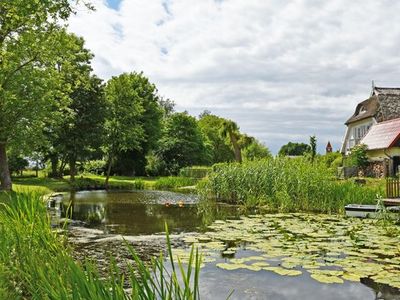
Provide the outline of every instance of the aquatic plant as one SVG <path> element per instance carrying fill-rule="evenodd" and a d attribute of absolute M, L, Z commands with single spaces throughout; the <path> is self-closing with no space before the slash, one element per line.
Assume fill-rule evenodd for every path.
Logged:
<path fill-rule="evenodd" d="M 258 272 L 271 272 L 284 276 L 309 276 L 313 279 L 323 284 L 339 284 L 348 281 L 360 282 L 364 278 L 368 278 L 376 283 L 389 285 L 400 290 L 400 238 L 396 236 L 389 236 L 385 234 L 385 229 L 376 225 L 376 220 L 366 219 L 347 218 L 335 215 L 310 214 L 298 213 L 286 214 L 275 214 L 253 215 L 235 220 L 218 220 L 211 224 L 206 232 L 192 235 L 183 240 L 188 244 L 201 250 L 205 265 L 215 263 L 216 267 L 231 272 L 238 272 L 242 270 Z M 173 252 L 183 259 L 189 255 L 184 250 L 178 249 Z M 228 250 L 233 254 L 228 258 L 223 254 Z M 246 256 L 244 249 L 251 252 L 250 256 Z M 395 229 L 400 230 L 400 225 L 393 225 Z M 240 257 L 236 259 L 235 254 L 240 251 Z"/>
<path fill-rule="evenodd" d="M 192 249 L 191 254 L 187 268 L 179 261 L 172 260 L 171 265 L 166 266 L 163 257 L 153 260 L 150 266 L 141 261 L 132 247 L 128 248 L 136 264 L 128 265 L 130 272 L 129 280 L 132 286 L 128 290 L 124 284 L 124 279 L 116 263 L 112 261 L 108 276 L 100 276 L 95 263 L 89 260 L 81 264 L 73 260 L 66 238 L 52 231 L 44 202 L 38 194 L 25 194 L 13 194 L 6 200 L 0 203 L 0 299 L 8 299 L 101 299 L 198 299 L 199 293 L 198 284 L 201 259 L 197 251 Z M 169 238 L 167 234 L 169 257 L 173 257 Z"/>
<path fill-rule="evenodd" d="M 227 163 L 214 165 L 213 170 L 209 175 L 206 181 L 199 184 L 198 189 L 203 198 L 215 198 L 220 201 L 237 204 L 241 204 L 249 206 L 263 206 L 269 210 L 290 212 L 297 211 L 336 212 L 343 211 L 345 205 L 351 203 L 373 203 L 376 198 L 376 194 L 380 192 L 379 188 L 362 187 L 347 181 L 337 181 L 324 163 L 316 161 L 313 165 L 305 158 L 291 159 L 284 157 L 248 162 L 240 164 L 236 163 Z"/>

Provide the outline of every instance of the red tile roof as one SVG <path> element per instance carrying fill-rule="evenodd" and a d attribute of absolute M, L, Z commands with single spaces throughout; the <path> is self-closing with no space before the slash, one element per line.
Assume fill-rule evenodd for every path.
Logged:
<path fill-rule="evenodd" d="M 394 146 L 400 137 L 400 118 L 390 120 L 373 125 L 368 132 L 361 141 L 360 143 L 367 145 L 369 150 L 380 149 L 385 149 Z"/>

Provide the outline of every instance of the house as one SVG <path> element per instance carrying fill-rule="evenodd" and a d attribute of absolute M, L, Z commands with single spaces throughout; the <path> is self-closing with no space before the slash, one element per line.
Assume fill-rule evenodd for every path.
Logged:
<path fill-rule="evenodd" d="M 376 172 L 382 173 L 382 175 L 394 175 L 399 172 L 400 160 L 400 118 L 390 120 L 375 124 L 371 128 L 359 143 L 367 145 L 367 152 L 368 158 Z"/>
<path fill-rule="evenodd" d="M 346 121 L 345 125 L 347 126 L 346 131 L 341 148 L 341 153 L 348 155 L 353 147 L 361 143 L 366 144 L 368 148 L 367 153 L 368 157 L 377 173 L 381 172 L 385 175 L 392 175 L 397 173 L 397 169 L 400 152 L 398 152 L 398 143 L 397 139 L 400 132 L 400 88 L 375 87 L 373 83 L 371 94 L 369 98 L 359 103 L 356 107 L 354 114 Z"/>

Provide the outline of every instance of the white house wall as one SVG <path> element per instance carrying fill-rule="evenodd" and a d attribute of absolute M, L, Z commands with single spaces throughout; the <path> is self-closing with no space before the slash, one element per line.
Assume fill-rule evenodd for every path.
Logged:
<path fill-rule="evenodd" d="M 363 119 L 350 124 L 347 126 L 343 142 L 342 141 L 341 153 L 348 154 L 349 154 L 349 151 L 355 144 L 354 130 L 355 129 L 361 128 L 363 126 L 367 127 L 368 126 L 372 124 L 373 125 L 377 123 L 374 117 L 368 117 L 370 118 Z M 362 137 L 357 139 L 358 142 Z M 367 132 L 365 130 L 364 137 Z M 354 140 L 354 143 L 352 143 L 352 140 Z"/>

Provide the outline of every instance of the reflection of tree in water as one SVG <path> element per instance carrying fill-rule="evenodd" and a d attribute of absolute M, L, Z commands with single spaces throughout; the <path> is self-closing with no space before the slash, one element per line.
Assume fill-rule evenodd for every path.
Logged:
<path fill-rule="evenodd" d="M 113 224 L 120 224 L 119 229 L 121 233 L 138 234 L 148 234 L 164 232 L 165 228 L 165 222 L 167 223 L 171 232 L 194 231 L 200 224 L 200 219 L 197 215 L 197 211 L 194 205 L 187 205 L 184 207 L 179 207 L 174 205 L 169 207 L 157 204 L 127 203 L 108 203 L 107 208 L 108 223 Z"/>
<path fill-rule="evenodd" d="M 210 199 L 205 199 L 207 200 L 202 200 L 198 202 L 197 207 L 198 214 L 201 219 L 201 229 L 204 230 L 216 220 L 236 219 L 243 215 L 243 211 L 239 210 L 238 206 L 234 205 L 230 205 L 218 203 L 214 200 Z"/>
<path fill-rule="evenodd" d="M 90 203 L 90 204 L 75 202 L 72 198 L 69 203 L 63 203 L 61 211 L 62 216 L 70 219 L 84 221 L 90 226 L 99 225 L 103 223 L 107 223 L 106 212 L 106 203 Z"/>
<path fill-rule="evenodd" d="M 361 278 L 361 283 L 373 289 L 375 293 L 376 297 L 376 299 L 380 299 L 391 300 L 399 299 L 399 289 L 390 286 L 385 284 L 380 284 L 375 282 L 370 278 Z"/>

